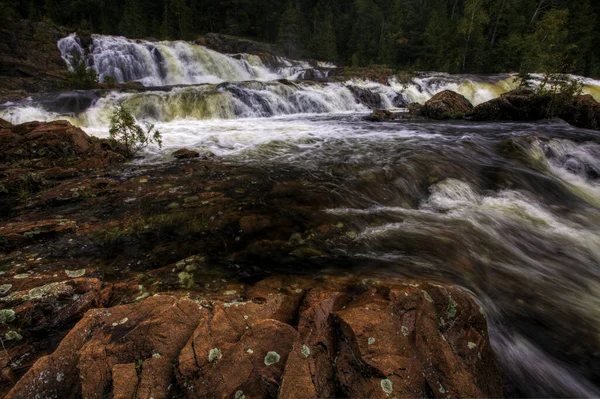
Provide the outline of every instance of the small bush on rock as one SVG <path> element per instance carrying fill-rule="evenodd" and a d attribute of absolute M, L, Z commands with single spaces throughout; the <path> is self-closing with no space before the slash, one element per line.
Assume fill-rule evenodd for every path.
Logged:
<path fill-rule="evenodd" d="M 75 52 L 69 56 L 69 60 L 72 69 L 69 71 L 68 80 L 68 87 L 74 89 L 92 89 L 98 87 L 98 73 L 92 68 L 88 68 L 84 59 L 79 53 Z"/>
<path fill-rule="evenodd" d="M 118 105 L 112 115 L 110 121 L 110 125 L 109 134 L 111 139 L 115 140 L 124 146 L 126 157 L 132 157 L 151 143 L 155 143 L 162 148 L 162 136 L 160 131 L 156 130 L 154 125 L 147 123 L 145 130 L 137 123 L 133 115 L 122 105 Z"/>

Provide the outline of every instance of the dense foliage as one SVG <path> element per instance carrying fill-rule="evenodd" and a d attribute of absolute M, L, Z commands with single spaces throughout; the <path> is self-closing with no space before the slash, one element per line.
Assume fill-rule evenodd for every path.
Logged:
<path fill-rule="evenodd" d="M 600 44 L 600 2 L 589 0 L 293 0 L 287 2 L 277 0 L 1 0 L 0 17 L 4 22 L 11 18 L 48 19 L 59 24 L 106 34 L 119 34 L 134 38 L 152 37 L 160 39 L 195 39 L 198 35 L 209 32 L 225 33 L 279 44 L 288 56 L 333 60 L 345 65 L 360 66 L 385 63 L 398 69 L 458 72 L 544 71 L 577 73 L 589 76 L 600 76 L 600 56 L 596 50 Z"/>

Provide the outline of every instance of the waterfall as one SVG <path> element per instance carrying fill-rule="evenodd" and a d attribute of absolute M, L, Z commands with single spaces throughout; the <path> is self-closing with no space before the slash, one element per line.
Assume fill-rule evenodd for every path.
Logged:
<path fill-rule="evenodd" d="M 218 83 L 226 81 L 271 80 L 286 78 L 301 78 L 309 72 L 320 77 L 327 77 L 327 69 L 335 66 L 325 63 L 318 63 L 316 70 L 307 62 L 290 60 L 280 57 L 270 57 L 268 67 L 260 56 L 247 54 L 225 55 L 202 46 L 183 41 L 167 41 L 153 42 L 142 40 L 131 40 L 126 38 L 100 35 L 92 35 L 92 43 L 89 49 L 84 49 L 77 35 L 73 34 L 60 40 L 57 45 L 64 60 L 70 65 L 70 56 L 74 53 L 87 56 L 87 64 L 98 72 L 101 81 L 110 76 L 121 82 L 137 81 L 148 87 L 189 84 Z"/>
<path fill-rule="evenodd" d="M 116 104 L 124 104 L 138 120 L 152 120 L 158 122 L 167 122 L 180 119 L 194 119 L 199 120 L 249 118 L 311 113 L 367 112 L 368 108 L 356 101 L 352 93 L 345 85 L 339 83 L 285 82 L 270 82 L 250 81 L 244 82 L 175 87 L 164 90 L 151 90 L 127 93 L 115 91 L 103 96 L 94 91 L 63 93 L 57 96 L 45 96 L 39 99 L 7 107 L 0 115 L 16 123 L 22 123 L 34 117 L 38 120 L 68 119 L 78 126 L 89 127 L 108 126 L 109 116 Z"/>

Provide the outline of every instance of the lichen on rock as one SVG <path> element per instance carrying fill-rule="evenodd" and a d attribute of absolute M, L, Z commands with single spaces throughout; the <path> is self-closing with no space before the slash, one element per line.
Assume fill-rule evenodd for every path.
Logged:
<path fill-rule="evenodd" d="M 277 352 L 273 351 L 269 351 L 266 355 L 264 359 L 264 364 L 268 366 L 270 366 L 279 362 L 280 358 L 280 356 Z"/>

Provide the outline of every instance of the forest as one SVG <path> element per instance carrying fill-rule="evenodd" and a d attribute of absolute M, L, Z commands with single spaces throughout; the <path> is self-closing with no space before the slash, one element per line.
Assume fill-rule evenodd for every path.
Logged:
<path fill-rule="evenodd" d="M 41 20 L 94 33 L 163 40 L 192 40 L 210 31 L 278 44 L 287 57 L 328 60 L 347 66 L 388 65 L 398 70 L 431 70 L 454 73 L 543 72 L 572 73 L 588 76 L 600 76 L 600 59 L 596 50 L 600 45 L 600 2 L 585 0 L 294 0 L 115 0 L 5 0 L 0 3 L 0 17 L 4 21 L 19 19 Z"/>

